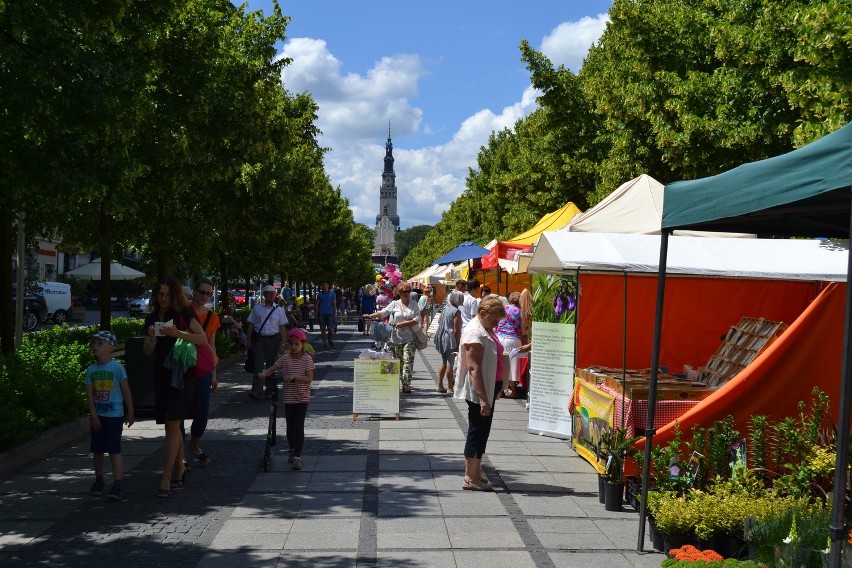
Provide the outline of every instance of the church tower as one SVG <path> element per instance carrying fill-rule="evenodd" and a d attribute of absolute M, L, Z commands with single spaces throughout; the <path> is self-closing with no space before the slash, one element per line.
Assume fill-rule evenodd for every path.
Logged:
<path fill-rule="evenodd" d="M 395 183 L 394 160 L 392 152 L 393 148 L 389 126 L 389 130 L 386 145 L 386 154 L 384 158 L 384 166 L 380 191 L 379 212 L 376 217 L 375 236 L 372 256 L 374 263 L 383 264 L 390 262 L 397 262 L 395 242 L 395 234 L 399 229 L 400 223 L 397 211 L 397 189 Z"/>

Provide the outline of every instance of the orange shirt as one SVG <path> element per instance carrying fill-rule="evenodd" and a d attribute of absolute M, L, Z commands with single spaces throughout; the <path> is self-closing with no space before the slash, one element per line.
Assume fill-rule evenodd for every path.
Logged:
<path fill-rule="evenodd" d="M 218 315 L 214 311 L 208 310 L 210 317 L 205 328 L 204 323 L 207 318 L 207 314 L 201 315 L 193 305 L 193 310 L 195 311 L 197 320 L 202 326 L 208 339 L 209 345 L 214 345 L 215 341 L 214 337 L 216 332 L 221 326 Z"/>

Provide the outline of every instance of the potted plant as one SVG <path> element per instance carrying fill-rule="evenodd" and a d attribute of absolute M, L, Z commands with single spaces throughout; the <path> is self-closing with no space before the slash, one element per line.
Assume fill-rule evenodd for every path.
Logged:
<path fill-rule="evenodd" d="M 693 544 L 695 527 L 698 520 L 698 512 L 694 502 L 689 495 L 680 496 L 673 491 L 660 492 L 659 498 L 649 502 L 656 525 L 657 530 L 663 535 L 664 545 L 663 551 L 667 554 L 671 548 L 679 548 L 685 544 Z"/>
<path fill-rule="evenodd" d="M 624 491 L 624 464 L 626 459 L 637 454 L 634 445 L 642 436 L 627 436 L 627 429 L 622 427 L 601 434 L 601 445 L 607 456 L 605 466 L 605 511 L 618 511 L 622 510 Z"/>

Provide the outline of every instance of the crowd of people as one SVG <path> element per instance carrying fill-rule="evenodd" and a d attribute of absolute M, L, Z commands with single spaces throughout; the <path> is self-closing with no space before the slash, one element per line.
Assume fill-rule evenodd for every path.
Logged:
<path fill-rule="evenodd" d="M 254 304 L 246 320 L 246 328 L 231 308 L 221 318 L 206 306 L 215 286 L 208 278 L 199 279 L 192 290 L 181 286 L 175 277 L 166 276 L 153 288 L 148 317 L 144 321 L 143 353 L 154 359 L 153 372 L 156 423 L 164 425 L 163 470 L 155 496 L 164 499 L 185 484 L 190 467 L 187 454 L 202 463 L 211 462 L 201 443 L 208 421 L 211 395 L 218 387 L 216 369 L 197 377 L 183 356 L 189 344 L 210 349 L 216 358 L 216 332 L 220 329 L 244 349 L 254 368 L 249 396 L 256 401 L 277 396 L 276 372 L 283 374 L 283 399 L 290 464 L 301 470 L 305 423 L 314 371 L 313 349 L 303 328 L 318 324 L 323 346 L 332 347 L 338 323 L 347 323 L 350 310 L 358 314 L 364 334 L 379 320 L 390 331 L 384 348 L 400 361 L 400 384 L 403 393 L 412 393 L 411 383 L 416 349 L 415 332 L 429 331 L 434 313 L 440 318 L 435 326 L 434 345 L 441 357 L 436 390 L 467 402 L 469 427 L 464 451 L 465 463 L 464 489 L 478 491 L 493 490 L 481 471 L 481 460 L 485 452 L 497 398 L 522 396 L 519 357 L 530 350 L 531 300 L 528 290 L 501 298 L 475 279 L 457 281 L 441 307 L 434 305 L 431 289 L 418 294 L 405 280 L 392 287 L 367 284 L 355 294 L 324 282 L 316 296 L 284 297 L 270 284 L 260 290 L 263 301 Z M 123 500 L 121 444 L 122 426 L 134 424 L 133 404 L 124 367 L 111 356 L 117 339 L 111 332 L 101 331 L 90 338 L 96 363 L 87 370 L 86 385 L 91 419 L 91 448 L 96 479 L 89 491 L 94 496 L 104 493 L 104 455 L 109 453 L 114 482 L 107 495 L 112 500 Z M 191 420 L 189 443 L 185 445 L 185 420 Z"/>

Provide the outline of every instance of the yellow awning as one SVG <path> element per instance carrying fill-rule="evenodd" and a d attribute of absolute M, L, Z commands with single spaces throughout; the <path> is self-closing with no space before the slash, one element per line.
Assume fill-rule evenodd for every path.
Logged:
<path fill-rule="evenodd" d="M 574 216 L 583 212 L 572 202 L 568 202 L 565 206 L 542 217 L 534 227 L 506 241 L 515 244 L 525 244 L 530 245 L 536 243 L 542 232 L 558 230 L 568 224 Z"/>

